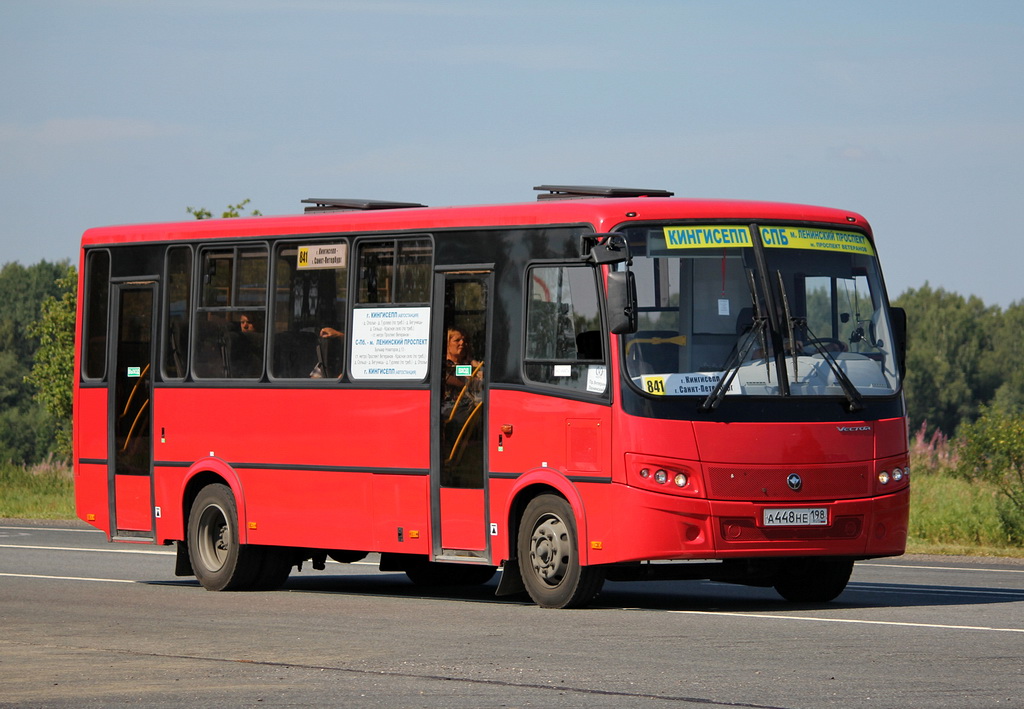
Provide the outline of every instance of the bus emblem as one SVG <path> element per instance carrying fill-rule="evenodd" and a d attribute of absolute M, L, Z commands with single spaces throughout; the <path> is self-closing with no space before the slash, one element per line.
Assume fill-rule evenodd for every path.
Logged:
<path fill-rule="evenodd" d="M 791 473 L 787 479 L 787 484 L 791 490 L 795 491 L 799 491 L 802 486 L 802 480 L 800 476 L 795 473 Z"/>

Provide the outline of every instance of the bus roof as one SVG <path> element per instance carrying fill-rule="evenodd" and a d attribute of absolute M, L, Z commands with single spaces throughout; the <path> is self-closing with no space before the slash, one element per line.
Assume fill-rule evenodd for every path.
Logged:
<path fill-rule="evenodd" d="M 100 227 L 87 230 L 82 237 L 82 247 L 104 245 L 218 238 L 251 238 L 308 234 L 356 233 L 381 231 L 398 232 L 521 226 L 588 224 L 598 232 L 607 232 L 628 222 L 679 219 L 757 221 L 801 221 L 838 224 L 861 228 L 870 235 L 870 226 L 861 215 L 845 210 L 789 203 L 680 198 L 657 196 L 603 196 L 590 194 L 562 193 L 555 190 L 624 190 L 629 188 L 597 188 L 541 186 L 553 191 L 534 202 L 470 206 L 428 207 L 414 203 L 342 199 L 312 199 L 303 201 L 316 206 L 309 212 L 291 215 L 246 217 Z M 657 190 L 642 190 L 646 194 L 672 194 Z"/>

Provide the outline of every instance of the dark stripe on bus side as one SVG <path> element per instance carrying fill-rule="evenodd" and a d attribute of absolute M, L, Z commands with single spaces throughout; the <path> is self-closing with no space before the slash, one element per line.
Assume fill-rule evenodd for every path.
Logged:
<path fill-rule="evenodd" d="M 426 476 L 430 473 L 429 469 L 405 468 L 372 468 L 366 467 L 344 466 L 294 465 L 263 463 L 252 463 L 223 461 L 229 466 L 237 470 L 260 470 L 316 472 L 359 473 L 368 473 L 376 475 L 393 475 Z M 187 468 L 192 466 L 195 462 L 181 461 L 154 461 L 154 467 Z"/>

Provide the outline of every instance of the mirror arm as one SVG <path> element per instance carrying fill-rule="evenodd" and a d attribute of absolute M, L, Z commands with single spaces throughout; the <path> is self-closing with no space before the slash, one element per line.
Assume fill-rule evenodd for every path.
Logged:
<path fill-rule="evenodd" d="M 583 260 L 593 265 L 608 265 L 622 263 L 631 264 L 631 255 L 628 243 L 624 236 L 619 233 L 593 233 L 583 235 L 580 240 L 580 253 Z"/>

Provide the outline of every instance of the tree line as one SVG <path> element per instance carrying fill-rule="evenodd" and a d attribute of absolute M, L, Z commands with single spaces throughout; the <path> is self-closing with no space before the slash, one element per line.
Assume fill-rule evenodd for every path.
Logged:
<path fill-rule="evenodd" d="M 76 270 L 65 261 L 53 263 L 44 260 L 27 268 L 16 262 L 0 266 L 0 462 L 37 463 L 53 455 L 65 457 L 66 453 L 57 443 L 58 431 L 63 427 L 70 429 L 70 408 L 65 422 L 51 412 L 31 376 L 40 344 L 40 337 L 37 329 L 42 321 L 42 303 L 61 300 L 69 287 L 65 279 Z M 70 370 L 66 379 L 60 382 L 62 388 L 70 391 Z"/>
<path fill-rule="evenodd" d="M 963 425 L 975 421 L 984 411 L 996 411 L 1010 416 L 1024 414 L 1024 298 L 1005 308 L 987 306 L 976 296 L 967 297 L 940 289 L 934 289 L 926 283 L 923 287 L 906 291 L 893 302 L 907 310 L 909 337 L 905 386 L 911 430 L 916 431 L 924 426 L 929 434 L 939 431 L 946 436 L 954 436 Z"/>

